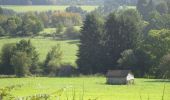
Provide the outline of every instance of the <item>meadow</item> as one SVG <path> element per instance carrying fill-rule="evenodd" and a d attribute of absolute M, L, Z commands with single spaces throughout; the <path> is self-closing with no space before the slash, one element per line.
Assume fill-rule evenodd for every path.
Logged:
<path fill-rule="evenodd" d="M 45 6 L 44 4 L 44 6 L 40 5 L 42 6 L 35 5 L 37 6 L 32 5 L 30 6 L 26 6 L 20 5 L 22 6 L 16 5 L 1 5 L 2 9 L 3 8 L 11 9 L 17 12 L 24 12 L 35 11 L 40 12 L 52 10 L 51 11 L 61 10 L 59 11 L 65 11 L 66 8 L 70 6 L 69 5 L 63 6 L 59 6 L 51 5 L 47 6 L 49 5 Z M 84 10 L 88 12 L 89 12 L 97 8 L 99 6 L 78 6 L 80 7 Z"/>
<path fill-rule="evenodd" d="M 52 34 L 56 32 L 56 28 L 44 28 L 44 30 L 39 32 L 39 34 L 45 33 L 46 34 Z M 81 27 L 82 26 L 73 26 L 73 27 L 76 31 L 80 31 Z M 63 33 L 65 32 L 67 27 L 64 27 L 63 30 L 62 34 Z"/>
<path fill-rule="evenodd" d="M 1 49 L 2 48 L 4 44 L 9 43 L 14 43 L 18 42 L 22 39 L 26 39 L 26 40 L 30 39 L 32 43 L 36 48 L 37 52 L 38 50 L 40 61 L 41 61 L 45 60 L 46 56 L 46 55 L 52 46 L 54 46 L 58 44 L 60 44 L 62 52 L 63 52 L 63 62 L 73 64 L 75 64 L 76 58 L 77 60 L 76 53 L 77 53 L 79 40 L 54 40 L 50 38 L 45 38 L 39 37 L 41 38 L 35 37 L 37 38 L 30 38 L 32 37 L 28 38 L 29 37 L 25 38 L 13 38 L 7 37 L 4 37 L 0 38 L 0 51 Z"/>
<path fill-rule="evenodd" d="M 50 78 L 44 77 L 40 78 L 4 78 L 0 79 L 0 88 L 3 87 L 16 84 L 22 84 L 22 88 L 17 88 L 13 91 L 10 93 L 16 97 L 23 97 L 31 95 L 40 94 L 44 94 L 42 93 L 48 94 L 58 93 L 58 100 L 170 100 L 170 83 L 169 81 L 163 82 L 162 80 L 148 79 L 136 79 L 134 85 L 109 85 L 105 84 L 106 80 L 105 77 L 84 77 L 64 78 Z M 163 92 L 164 88 L 165 85 L 165 88 L 164 99 L 162 99 Z M 52 98 L 52 100 L 56 100 L 56 98 Z M 83 99 L 79 99 L 82 98 L 83 96 Z"/>

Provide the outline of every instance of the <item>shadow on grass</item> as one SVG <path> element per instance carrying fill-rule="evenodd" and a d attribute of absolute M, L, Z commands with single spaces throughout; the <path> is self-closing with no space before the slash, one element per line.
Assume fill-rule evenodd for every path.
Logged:
<path fill-rule="evenodd" d="M 79 44 L 79 40 L 70 40 L 72 41 L 68 41 L 67 43 L 72 44 Z"/>
<path fill-rule="evenodd" d="M 153 83 L 157 82 L 170 83 L 170 80 L 166 79 L 156 79 L 158 80 L 153 80 L 143 81 L 146 82 L 151 82 L 149 83 L 155 82 Z"/>
<path fill-rule="evenodd" d="M 127 84 L 112 84 L 104 83 L 96 82 L 97 85 L 101 85 L 108 86 L 127 86 Z"/>

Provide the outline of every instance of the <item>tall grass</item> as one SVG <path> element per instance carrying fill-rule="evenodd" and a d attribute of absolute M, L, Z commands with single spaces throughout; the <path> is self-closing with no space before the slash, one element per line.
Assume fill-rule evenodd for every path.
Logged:
<path fill-rule="evenodd" d="M 14 85 L 8 86 L 1 88 L 0 89 L 0 100 L 4 100 L 4 98 L 7 98 L 11 100 L 14 100 L 15 97 L 12 95 L 11 96 L 11 91 L 17 88 L 22 88 L 20 87 L 24 85 L 21 84 L 17 84 L 19 85 Z"/>
<path fill-rule="evenodd" d="M 164 100 L 165 92 L 165 88 L 166 90 L 165 83 L 164 86 L 162 96 L 162 100 Z"/>

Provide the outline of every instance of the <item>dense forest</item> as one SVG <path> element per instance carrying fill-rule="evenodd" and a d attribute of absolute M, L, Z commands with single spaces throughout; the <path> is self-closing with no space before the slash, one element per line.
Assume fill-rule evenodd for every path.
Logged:
<path fill-rule="evenodd" d="M 98 16 L 95 12 L 95 14 L 91 14 L 87 16 L 81 31 L 80 40 L 79 50 L 77 63 L 81 73 L 87 74 L 102 73 L 106 73 L 110 69 L 129 69 L 133 71 L 137 77 L 145 77 L 164 78 L 170 76 L 169 69 L 169 64 L 170 38 L 170 30 L 169 32 L 170 26 L 170 1 L 161 2 L 156 4 L 153 0 L 146 1 L 148 0 L 138 0 L 137 6 L 137 10 L 125 8 L 126 9 L 119 9 L 111 13 L 107 16 L 103 18 L 101 12 Z"/>

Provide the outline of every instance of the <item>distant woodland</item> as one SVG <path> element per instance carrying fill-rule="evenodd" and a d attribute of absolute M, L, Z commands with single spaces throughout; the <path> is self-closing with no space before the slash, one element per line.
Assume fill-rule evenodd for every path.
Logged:
<path fill-rule="evenodd" d="M 114 5 L 118 3 L 121 4 L 133 4 L 133 5 L 137 3 L 137 0 L 0 0 L 0 4 L 3 5 L 103 5 L 105 3 L 112 2 L 116 3 Z"/>

